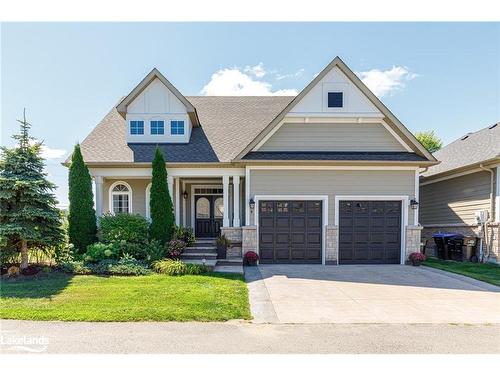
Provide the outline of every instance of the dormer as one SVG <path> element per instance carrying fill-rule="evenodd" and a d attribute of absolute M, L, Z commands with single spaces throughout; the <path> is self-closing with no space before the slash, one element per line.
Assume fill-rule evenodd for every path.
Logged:
<path fill-rule="evenodd" d="M 189 143 L 192 127 L 200 126 L 196 110 L 190 102 L 155 68 L 117 105 L 117 110 L 126 121 L 127 127 L 127 143 Z"/>

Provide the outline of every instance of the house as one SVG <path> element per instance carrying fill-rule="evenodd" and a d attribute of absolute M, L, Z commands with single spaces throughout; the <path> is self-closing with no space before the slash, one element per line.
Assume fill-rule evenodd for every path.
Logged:
<path fill-rule="evenodd" d="M 424 227 L 423 236 L 430 239 L 433 233 L 442 232 L 451 232 L 460 233 L 467 236 L 480 236 L 481 228 L 476 221 L 476 213 L 483 211 L 488 211 L 488 223 L 483 244 L 485 250 L 489 250 L 489 261 L 499 262 L 500 190 L 500 127 L 497 123 L 476 132 L 466 134 L 433 154 L 441 163 L 423 171 L 420 186 L 420 222 Z"/>
<path fill-rule="evenodd" d="M 194 228 L 197 238 L 213 238 L 222 232 L 236 243 L 242 243 L 243 252 L 252 250 L 260 254 L 260 263 L 310 263 L 327 264 L 404 263 L 409 253 L 419 250 L 421 228 L 418 224 L 419 169 L 437 164 L 436 160 L 346 65 L 338 56 L 295 97 L 184 96 L 156 69 L 152 70 L 135 88 L 112 109 L 81 144 L 83 155 L 95 183 L 97 216 L 107 212 L 139 213 L 148 217 L 152 159 L 157 145 L 165 156 L 169 187 L 173 200 L 176 224 Z"/>

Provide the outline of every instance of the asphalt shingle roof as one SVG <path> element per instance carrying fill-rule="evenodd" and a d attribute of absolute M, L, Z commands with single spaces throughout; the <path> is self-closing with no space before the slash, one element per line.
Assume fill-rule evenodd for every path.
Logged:
<path fill-rule="evenodd" d="M 341 160 L 382 161 L 426 161 L 426 158 L 410 152 L 262 152 L 256 151 L 258 152 L 251 152 L 244 156 L 243 160 L 322 160 L 343 161 Z"/>
<path fill-rule="evenodd" d="M 193 128 L 191 143 L 182 145 L 176 144 L 163 144 L 159 147 L 164 151 L 168 162 L 208 162 L 212 161 L 229 162 L 237 156 L 279 113 L 293 98 L 288 96 L 196 96 L 187 98 L 196 109 L 202 127 Z M 81 144 L 82 153 L 86 162 L 151 162 L 155 144 L 127 144 L 126 137 L 126 122 L 114 107 Z"/>
<path fill-rule="evenodd" d="M 432 155 L 442 163 L 431 167 L 422 175 L 426 178 L 437 174 L 472 165 L 496 158 L 500 157 L 500 122 L 488 127 L 472 133 L 467 134 L 454 141 Z"/>

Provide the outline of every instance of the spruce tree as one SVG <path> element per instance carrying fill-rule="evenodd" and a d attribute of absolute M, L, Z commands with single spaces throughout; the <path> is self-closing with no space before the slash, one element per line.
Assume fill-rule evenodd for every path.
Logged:
<path fill-rule="evenodd" d="M 20 124 L 20 133 L 12 137 L 19 143 L 15 148 L 1 147 L 2 154 L 0 158 L 0 239 L 2 243 L 14 244 L 21 254 L 21 269 L 28 267 L 28 248 L 34 246 L 44 248 L 60 245 L 64 239 L 61 216 L 60 212 L 56 207 L 57 202 L 53 193 L 55 185 L 47 180 L 44 171 L 44 160 L 41 156 L 41 142 L 35 142 L 34 138 L 29 136 L 29 130 L 31 126 L 26 120 L 25 112 L 23 113 L 23 121 L 17 120 Z"/>
<path fill-rule="evenodd" d="M 151 238 L 159 240 L 164 243 L 170 241 L 172 237 L 174 226 L 174 221 L 173 206 L 167 182 L 167 172 L 164 158 L 158 147 L 156 147 L 154 159 L 152 163 L 152 182 L 150 194 L 150 205 L 151 221 L 150 232 Z"/>
<path fill-rule="evenodd" d="M 69 203 L 68 230 L 69 240 L 78 252 L 84 253 L 88 245 L 95 243 L 97 229 L 95 212 L 93 204 L 93 197 L 91 176 L 83 158 L 79 144 L 77 144 L 72 155 L 68 181 L 69 189 Z"/>

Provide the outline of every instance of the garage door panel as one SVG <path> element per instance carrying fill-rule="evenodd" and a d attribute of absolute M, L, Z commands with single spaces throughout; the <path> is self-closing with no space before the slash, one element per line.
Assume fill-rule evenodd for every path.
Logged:
<path fill-rule="evenodd" d="M 339 262 L 345 264 L 400 263 L 401 238 L 401 201 L 339 201 Z"/>
<path fill-rule="evenodd" d="M 261 256 L 263 263 L 321 263 L 322 253 L 322 201 L 262 201 L 266 204 L 259 203 L 259 214 L 264 211 L 263 217 L 259 216 L 259 250 L 266 253 Z"/>
<path fill-rule="evenodd" d="M 306 227 L 306 218 L 304 217 L 292 217 L 291 220 L 291 230 L 294 231 L 305 231 Z"/>

